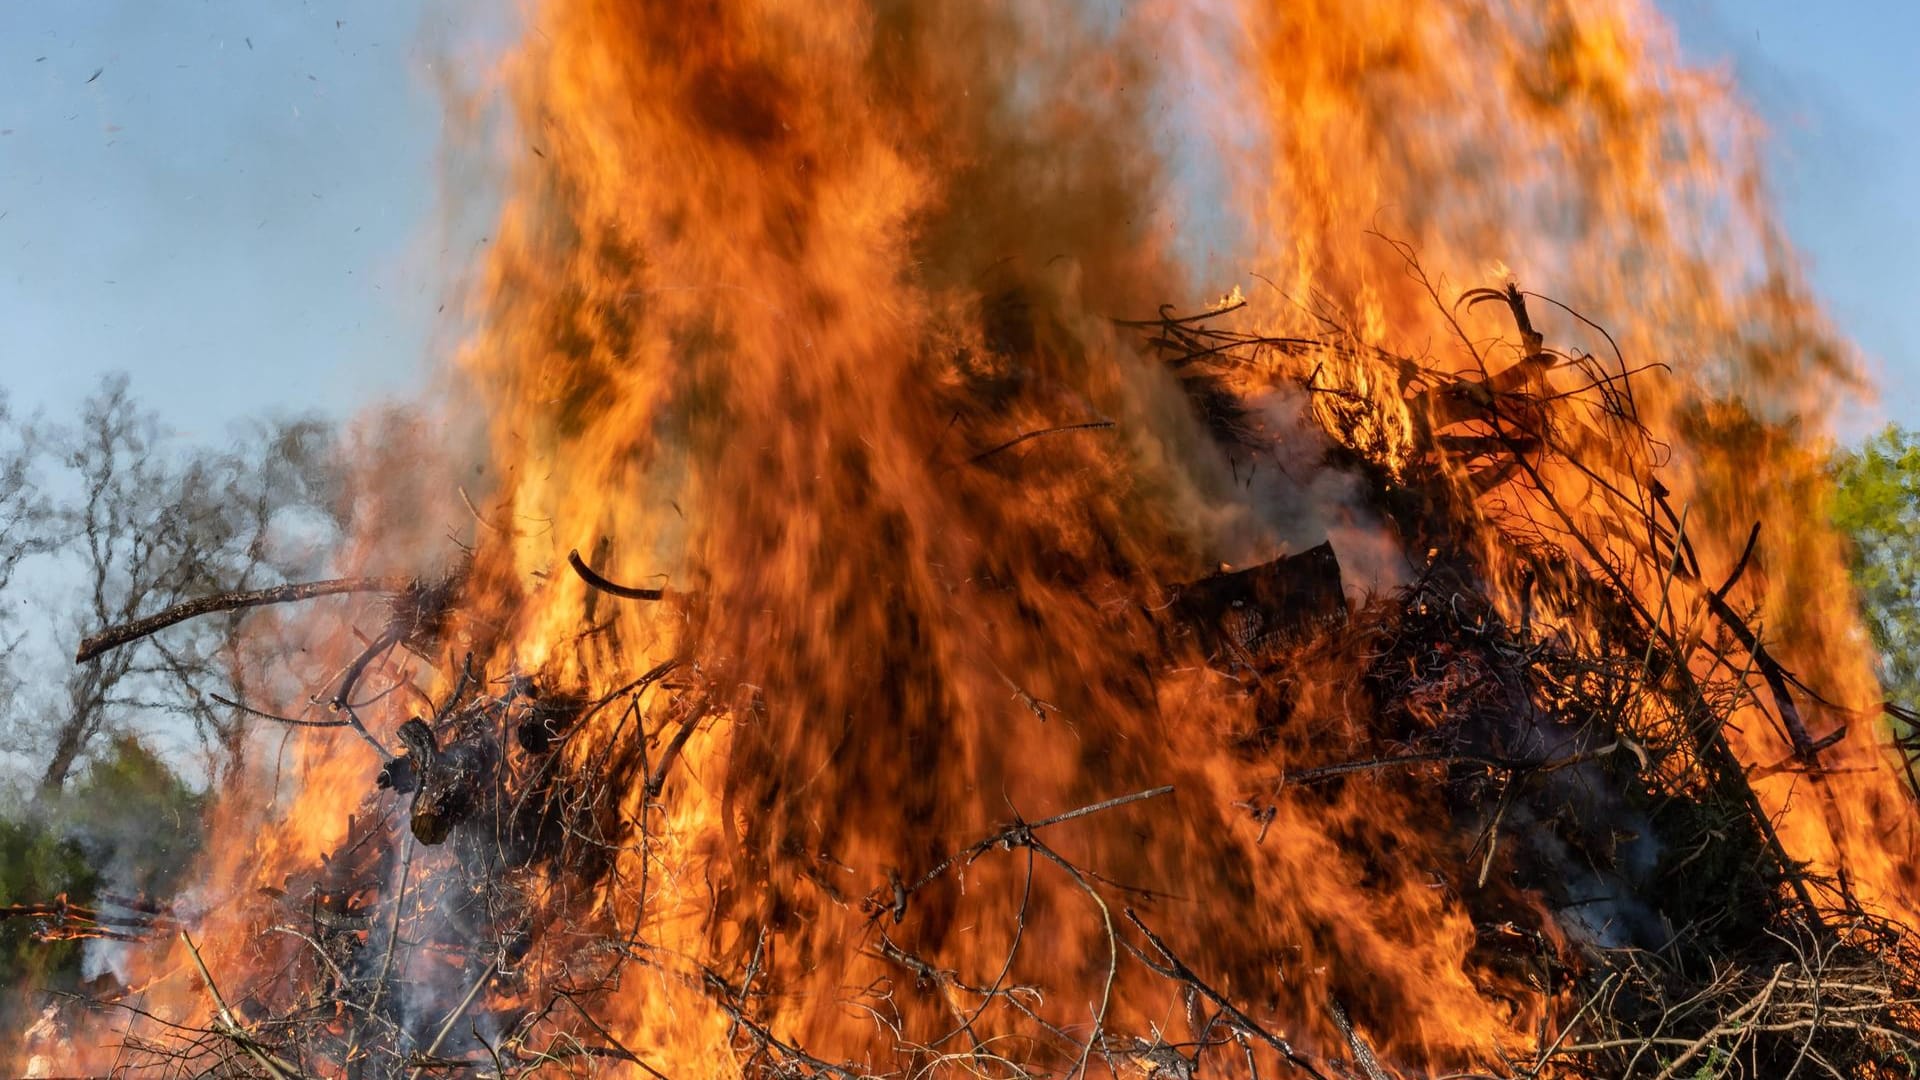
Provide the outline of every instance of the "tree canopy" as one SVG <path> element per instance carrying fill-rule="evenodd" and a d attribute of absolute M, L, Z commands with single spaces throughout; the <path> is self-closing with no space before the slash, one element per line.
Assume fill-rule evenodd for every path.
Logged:
<path fill-rule="evenodd" d="M 1840 453 L 1834 464 L 1833 522 L 1853 540 L 1852 568 L 1873 642 L 1879 652 L 1881 679 L 1891 700 L 1910 709 L 1920 705 L 1920 434 L 1891 424 L 1855 450 Z"/>

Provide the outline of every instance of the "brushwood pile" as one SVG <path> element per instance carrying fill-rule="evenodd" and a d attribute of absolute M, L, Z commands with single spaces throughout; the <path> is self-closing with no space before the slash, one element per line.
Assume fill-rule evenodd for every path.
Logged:
<path fill-rule="evenodd" d="M 1409 580 L 1373 594 L 1355 590 L 1329 544 L 1194 578 L 1137 599 L 1154 613 L 1164 667 L 1202 663 L 1235 688 L 1244 824 L 1265 836 L 1284 804 L 1361 790 L 1438 792 L 1455 842 L 1452 863 L 1433 883 L 1472 916 L 1472 967 L 1519 1012 L 1543 1009 L 1537 1039 L 1472 1076 L 1910 1076 L 1920 1050 L 1920 977 L 1914 932 L 1855 903 L 1847 882 L 1814 875 L 1782 846 L 1722 728 L 1745 694 L 1761 694 L 1789 732 L 1782 767 L 1816 773 L 1832 740 L 1870 734 L 1808 729 L 1806 688 L 1768 656 L 1757 629 L 1724 599 L 1704 616 L 1742 650 L 1742 672 L 1702 671 L 1662 614 L 1569 547 L 1571 524 L 1490 532 L 1474 500 L 1495 484 L 1548 485 L 1539 462 L 1573 450 L 1541 372 L 1582 360 L 1546 351 L 1517 289 L 1469 299 L 1507 305 L 1523 345 L 1521 358 L 1496 372 L 1448 376 L 1399 359 L 1411 428 L 1392 454 L 1372 435 L 1397 423 L 1376 398 L 1315 372 L 1296 389 L 1324 433 L 1327 465 L 1364 477 L 1369 509 L 1417 559 Z M 1068 860 L 1048 838 L 1092 815 L 1126 812 L 1146 831 L 1177 813 L 1165 789 L 1146 789 L 981 836 L 956 836 L 944 857 L 834 889 L 867 920 L 867 936 L 843 943 L 893 972 L 892 993 L 943 996 L 962 1015 L 1003 1007 L 1028 1033 L 1017 1045 L 897 1046 L 879 1023 L 867 1059 L 821 1054 L 763 1019 L 773 986 L 755 947 L 739 970 L 675 968 L 650 945 L 645 919 L 602 899 L 616 888 L 647 897 L 647 882 L 618 881 L 621 849 L 658 841 L 633 798 L 660 804 L 690 737 L 740 706 L 692 655 L 605 677 L 598 692 L 533 671 L 489 670 L 468 654 L 456 661 L 443 699 L 422 704 L 386 743 L 344 718 L 340 738 L 368 738 L 380 753 L 359 790 L 340 792 L 346 842 L 255 899 L 277 963 L 250 974 L 220 973 L 219 1006 L 202 1027 L 128 1041 L 127 1067 L 217 1077 L 586 1075 L 605 1068 L 660 1074 L 598 1017 L 655 978 L 681 979 L 728 1025 L 739 1069 L 758 1078 L 913 1076 L 960 1056 L 977 1075 L 1013 1078 L 1099 1071 L 1172 1080 L 1253 1075 L 1380 1079 L 1395 1075 L 1338 998 L 1323 1004 L 1337 1039 L 1304 1043 L 1170 944 L 1167 908 L 1086 866 L 1067 868 L 1104 911 L 1117 960 L 1179 989 L 1187 1012 L 1158 1028 L 1070 1027 L 1042 1011 L 1058 987 L 1004 985 L 993 971 L 956 971 L 903 945 L 894 929 L 928 903 L 964 922 L 971 898 L 955 881 L 979 860 Z M 1226 375 L 1272 351 L 1339 361 L 1359 348 L 1347 334 L 1284 340 L 1238 333 L 1213 312 L 1126 324 L 1175 375 L 1214 438 L 1240 439 L 1247 417 Z M 343 707 L 380 649 L 442 658 L 469 583 L 459 571 L 444 581 L 367 584 L 391 597 L 390 618 L 333 697 Z M 53 938 L 94 927 L 129 940 L 182 933 L 192 922 L 149 897 L 95 909 L 47 903 L 19 912 Z M 1682 518 L 1656 475 L 1641 475 L 1622 529 L 1641 537 L 1654 574 L 1699 574 Z M 611 582 L 576 555 L 572 563 L 603 604 L 689 602 L 688 598 Z M 1302 732 L 1297 703 L 1310 692 L 1362 702 L 1352 723 Z M 1630 392 L 1602 373 L 1582 399 L 1621 431 L 1634 431 Z M 138 988 L 108 985 L 60 1010 L 137 1007 Z M 576 731 L 610 722 L 618 733 L 591 755 L 566 752 Z M 1317 764 L 1276 767 L 1272 747 L 1313 747 Z M 1580 611 L 1577 628 L 1547 612 Z"/>

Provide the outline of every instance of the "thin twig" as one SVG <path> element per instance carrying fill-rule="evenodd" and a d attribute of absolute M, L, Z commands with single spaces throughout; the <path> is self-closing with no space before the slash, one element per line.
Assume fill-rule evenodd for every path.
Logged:
<path fill-rule="evenodd" d="M 205 985 L 213 999 L 227 1036 L 278 1080 L 298 1080 L 301 1075 L 297 1067 L 280 1061 L 255 1042 L 231 1011 L 217 987 L 200 953 L 187 931 L 181 930 L 178 937 L 187 949 Z"/>
<path fill-rule="evenodd" d="M 209 694 L 209 699 L 245 714 L 277 723 L 296 727 L 327 728 L 351 726 L 351 721 L 346 719 L 333 719 L 319 720 L 288 717 L 264 711 L 218 694 Z"/>
<path fill-rule="evenodd" d="M 1299 1054 L 1287 1040 L 1267 1030 L 1203 980 L 1176 955 L 1164 941 L 1149 928 L 1130 907 L 1123 912 L 1160 955 L 1166 970 L 1204 996 L 1229 1016 L 1247 1034 L 1267 1044 L 1292 1066 L 1319 1080 L 1328 1080 L 1310 1060 Z"/>
<path fill-rule="evenodd" d="M 1056 434 L 1076 431 L 1111 428 L 1115 426 L 1113 421 L 1101 420 L 1055 426 L 1026 432 L 974 455 L 968 459 L 968 464 L 978 464 L 1000 453 L 1030 440 Z"/>
<path fill-rule="evenodd" d="M 496 961 L 487 965 L 462 999 L 447 1015 L 432 1041 L 421 1054 L 430 1059 L 436 1054 L 457 1021 L 465 1012 L 483 987 L 496 971 L 498 962 Z M 417 1080 L 424 1070 L 424 1066 L 417 1066 L 408 1073 L 408 1080 Z"/>

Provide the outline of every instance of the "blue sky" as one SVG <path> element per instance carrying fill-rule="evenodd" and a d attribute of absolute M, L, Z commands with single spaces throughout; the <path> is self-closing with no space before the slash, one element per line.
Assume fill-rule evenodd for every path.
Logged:
<path fill-rule="evenodd" d="M 344 0 L 329 2 L 78 0 L 0 5 L 0 380 L 20 407 L 63 411 L 106 370 L 130 370 L 137 391 L 187 436 L 217 439 L 227 421 L 263 411 L 317 409 L 340 415 L 373 398 L 418 389 L 442 323 L 436 312 L 452 279 L 471 263 L 474 236 L 448 241 L 440 207 L 441 100 L 436 85 L 474 13 L 497 5 L 436 0 Z M 1920 109 L 1920 5 L 1893 0 L 1827 6 L 1769 0 L 1662 0 L 1694 59 L 1727 65 L 1775 130 L 1776 181 L 1790 228 L 1834 313 L 1881 366 L 1883 416 L 1920 425 L 1920 336 L 1912 310 L 1920 284 L 1920 141 L 1912 127 Z"/>
<path fill-rule="evenodd" d="M 96 2 L 0 4 L 0 372 L 18 407 L 63 409 L 107 370 L 129 370 L 137 392 L 188 435 L 217 439 L 226 421 L 263 410 L 317 408 L 338 414 L 376 395 L 404 392 L 417 384 L 446 275 L 468 255 L 437 251 L 441 111 L 430 65 L 445 61 L 427 46 L 440 37 L 419 3 Z"/>
<path fill-rule="evenodd" d="M 1772 129 L 1773 180 L 1791 235 L 1811 264 L 1813 279 L 1834 317 L 1866 351 L 1882 392 L 1874 418 L 1920 428 L 1920 200 L 1920 5 L 1910 0 L 1846 0 L 1828 5 L 1786 0 L 1661 0 L 1661 7 L 1675 20 L 1683 47 L 1694 59 L 1727 66 Z"/>

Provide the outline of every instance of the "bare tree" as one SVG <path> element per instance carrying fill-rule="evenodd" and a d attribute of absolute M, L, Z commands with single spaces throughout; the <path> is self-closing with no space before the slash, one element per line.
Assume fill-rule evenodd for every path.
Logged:
<path fill-rule="evenodd" d="M 110 377 L 86 403 L 76 427 L 47 429 L 43 446 L 78 483 L 73 496 L 53 499 L 54 561 L 81 574 L 85 603 L 65 628 L 62 651 L 90 631 L 131 620 L 191 597 L 277 583 L 324 560 L 325 541 L 342 524 L 333 494 L 336 473 L 328 425 L 314 420 L 257 424 L 231 450 L 177 449 L 167 445 L 156 417 L 133 400 L 125 377 Z M 45 700 L 32 726 L 47 752 L 39 787 L 43 794 L 59 792 L 95 741 L 137 715 L 149 727 L 156 716 L 184 717 L 207 749 L 209 776 L 242 766 L 247 749 L 247 717 L 214 702 L 213 695 L 245 695 L 246 675 L 258 666 L 239 660 L 243 614 L 180 626 L 72 669 L 61 691 Z M 278 542 L 305 530 L 311 542 Z"/>
<path fill-rule="evenodd" d="M 29 470 L 33 452 L 33 443 L 26 430 L 13 420 L 4 391 L 0 391 L 0 590 L 8 585 L 16 568 L 25 557 L 43 549 L 46 543 L 44 532 L 47 503 L 30 481 Z"/>
<path fill-rule="evenodd" d="M 171 513 L 190 534 L 175 546 L 184 566 L 194 569 L 193 580 L 176 596 L 141 606 L 140 615 L 189 597 L 257 588 L 320 575 L 349 518 L 339 494 L 341 475 L 331 425 L 312 419 L 253 423 L 235 448 L 223 453 L 197 452 L 183 463 Z M 188 717 L 206 750 L 210 775 L 229 774 L 244 766 L 254 720 L 247 713 L 219 703 L 214 695 L 246 701 L 287 667 L 271 661 L 298 652 L 279 634 L 263 647 L 252 639 L 265 633 L 267 619 L 257 612 L 231 611 L 220 617 L 155 635 L 144 644 L 151 654 L 148 666 L 134 670 L 164 679 L 162 697 L 145 705 Z"/>
<path fill-rule="evenodd" d="M 29 479 L 34 446 L 27 430 L 12 419 L 4 393 L 0 393 L 0 612 L 18 605 L 8 588 L 21 561 L 48 548 L 49 504 Z M 19 619 L 0 618 L 0 717 L 9 713 L 19 685 L 11 663 L 26 635 Z"/>

